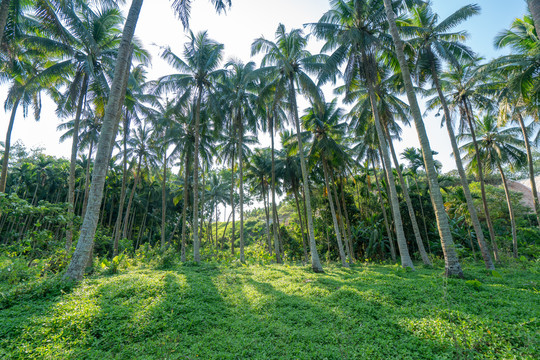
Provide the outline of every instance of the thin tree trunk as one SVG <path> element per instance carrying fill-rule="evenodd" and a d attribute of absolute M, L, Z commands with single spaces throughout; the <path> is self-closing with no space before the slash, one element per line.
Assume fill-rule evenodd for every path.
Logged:
<path fill-rule="evenodd" d="M 161 234 L 161 250 L 164 250 L 165 246 L 165 242 L 166 214 L 166 191 L 167 169 L 167 160 L 168 162 L 166 151 L 164 151 L 164 158 L 163 156 L 164 164 L 163 171 L 162 194 L 162 211 Z"/>
<path fill-rule="evenodd" d="M 118 52 L 111 89 L 102 125 L 94 168 L 87 212 L 81 228 L 81 232 L 77 246 L 64 276 L 74 280 L 80 280 L 83 275 L 85 265 L 90 254 L 94 239 L 103 194 L 103 190 L 111 149 L 111 142 L 115 136 L 114 129 L 118 120 L 116 116 L 122 105 L 121 101 L 125 92 L 125 80 L 130 71 L 131 44 L 143 1 L 144 0 L 133 0 L 125 24 Z"/>
<path fill-rule="evenodd" d="M 399 62 L 406 91 L 422 150 L 426 172 L 429 183 L 431 197 L 434 208 L 444 256 L 445 260 L 445 272 L 447 276 L 454 276 L 463 277 L 463 273 L 459 261 L 450 229 L 447 215 L 445 211 L 444 204 L 438 181 L 438 175 L 435 166 L 431 148 L 413 86 L 409 69 L 404 53 L 404 47 L 398 32 L 392 7 L 391 0 L 384 0 L 384 4 L 388 22 L 395 47 L 396 54 Z"/>
<path fill-rule="evenodd" d="M 333 191 L 335 203 L 337 210 L 338 219 L 338 223 L 341 229 L 341 233 L 343 236 L 343 241 L 345 244 L 345 249 L 349 264 L 352 262 L 350 249 L 348 237 L 346 233 L 344 222 L 344 218 L 341 209 L 340 203 L 337 192 L 337 188 L 335 184 L 336 182 L 332 172 L 329 170 L 330 177 L 330 181 L 331 179 L 330 185 Z M 330 170 L 328 163 L 326 167 Z"/>
<path fill-rule="evenodd" d="M 427 231 L 426 217 L 424 209 L 422 197 L 420 192 L 419 185 L 417 180 L 417 176 L 413 177 L 415 184 L 416 190 L 418 194 L 418 199 L 422 216 L 423 227 L 424 233 L 428 247 L 428 253 L 431 254 L 430 244 L 428 230 Z"/>
<path fill-rule="evenodd" d="M 195 112 L 194 140 L 193 173 L 193 215 L 192 224 L 193 234 L 194 260 L 196 263 L 200 263 L 200 243 L 198 231 L 199 223 L 199 208 L 198 210 L 199 202 L 198 196 L 199 174 L 199 150 L 200 112 L 202 97 L 202 87 L 199 87 L 197 96 L 197 100 Z"/>
<path fill-rule="evenodd" d="M 187 219 L 187 209 L 189 201 L 188 187 L 190 162 L 189 161 L 189 152 L 186 151 L 186 155 L 184 171 L 184 185 L 183 194 L 184 202 L 182 212 L 182 224 L 181 247 L 181 261 L 184 262 L 186 261 L 186 241 Z"/>
<path fill-rule="evenodd" d="M 342 241 L 340 233 L 340 230 L 335 210 L 334 205 L 334 201 L 332 197 L 332 190 L 329 179 L 328 172 L 329 172 L 326 159 L 323 157 L 322 161 L 323 163 L 323 169 L 327 194 L 327 198 L 329 203 L 333 224 L 338 246 L 338 249 L 341 262 L 343 267 L 349 267 L 344 250 Z"/>
<path fill-rule="evenodd" d="M 507 180 L 500 162 L 498 162 L 497 165 L 500 172 L 503 185 L 507 202 L 509 213 L 511 225 L 512 240 L 513 248 L 513 257 L 516 258 L 518 257 L 518 251 L 517 234 L 515 218 L 512 204 L 510 191 L 508 187 Z"/>
<path fill-rule="evenodd" d="M 88 201 L 89 190 L 90 174 L 90 170 L 91 160 L 93 148 L 93 140 L 91 140 L 90 143 L 87 161 L 85 180 L 84 186 L 85 188 L 83 204 L 82 213 L 82 218 L 84 219 L 86 208 Z"/>
<path fill-rule="evenodd" d="M 245 262 L 244 245 L 244 212 L 243 205 L 244 207 L 243 176 L 243 127 L 242 120 L 240 117 L 238 127 L 239 132 L 238 136 L 239 148 L 238 152 L 239 156 L 239 192 L 240 218 L 240 260 L 243 264 Z"/>
<path fill-rule="evenodd" d="M 539 226 L 540 226 L 540 203 L 537 190 L 535 177 L 534 164 L 529 138 L 525 124 L 523 118 L 519 112 L 516 112 L 517 118 L 522 131 L 527 155 L 527 159 L 528 165 L 529 175 L 533 197 L 533 205 Z M 540 8 L 538 10 L 540 13 Z M 540 3 L 538 0 L 537 3 Z"/>
<path fill-rule="evenodd" d="M 293 77 L 289 77 L 289 95 L 291 110 L 294 120 L 297 134 L 298 148 L 298 153 L 300 158 L 300 162 L 302 174 L 302 180 L 306 205 L 307 219 L 312 266 L 313 272 L 320 273 L 324 272 L 319 257 L 316 246 L 314 228 L 312 216 L 311 199 L 309 189 L 308 176 L 304 153 L 303 144 L 301 137 L 301 133 L 295 90 Z"/>
<path fill-rule="evenodd" d="M 235 161 L 235 151 L 233 147 L 233 152 L 231 158 L 231 185 L 230 198 L 232 217 L 232 224 L 231 247 L 231 254 L 234 255 L 235 251 L 234 252 L 235 234 L 235 210 L 234 197 L 235 175 L 234 169 Z M 234 135 L 234 130 L 233 132 L 233 137 Z"/>
<path fill-rule="evenodd" d="M 434 64 L 432 64 L 432 75 L 443 109 L 445 116 L 445 121 L 453 152 L 456 165 L 460 178 L 472 224 L 475 231 L 477 240 L 485 265 L 488 270 L 494 270 L 495 268 L 493 262 L 489 253 L 489 249 L 485 241 L 483 231 L 481 226 L 470 190 L 469 185 L 461 158 L 453 127 L 449 108 L 445 97 L 442 91 Z M 485 214 L 489 218 L 489 211 Z M 489 219 L 487 224 L 492 223 Z"/>
<path fill-rule="evenodd" d="M 0 179 L 0 193 L 5 193 L 7 178 L 7 172 L 8 168 L 9 156 L 11 141 L 11 136 L 15 119 L 18 106 L 20 102 L 21 98 L 19 96 L 16 100 L 11 111 L 10 121 L 9 123 L 4 146 L 4 151 L 2 161 L 2 167 Z"/>
<path fill-rule="evenodd" d="M 483 170 L 483 165 L 480 156 L 479 148 L 476 137 L 475 129 L 472 116 L 471 109 L 465 100 L 463 106 L 464 104 L 467 119 L 473 142 L 475 150 L 475 155 L 477 163 L 477 168 L 481 191 L 482 201 L 483 205 L 491 241 L 495 261 L 498 262 L 499 261 L 498 248 L 496 241 L 496 237 L 493 225 L 490 214 L 485 187 L 485 182 Z"/>
<path fill-rule="evenodd" d="M 421 237 L 419 228 L 414 210 L 407 186 L 404 180 L 401 170 L 400 165 L 395 152 L 392 141 L 388 132 L 388 129 L 386 129 L 386 134 L 391 153 L 393 160 L 398 176 L 400 182 L 412 225 L 413 231 L 420 255 L 424 264 L 432 267 L 432 263 L 429 258 L 427 254 Z"/>
<path fill-rule="evenodd" d="M 80 91 L 78 101 L 75 118 L 74 120 L 73 135 L 70 164 L 70 169 L 68 181 L 68 201 L 69 205 L 68 210 L 68 220 L 66 236 L 66 258 L 68 255 L 72 246 L 74 226 L 73 220 L 75 207 L 75 177 L 77 157 L 79 141 L 79 134 L 80 120 L 85 97 L 88 79 L 88 75 L 84 74 L 83 80 Z"/>
<path fill-rule="evenodd" d="M 124 149 L 123 154 L 123 174 L 122 179 L 121 192 L 119 201 L 118 212 L 117 218 L 115 226 L 115 234 L 113 246 L 113 256 L 116 256 L 118 252 L 118 245 L 121 233 L 120 231 L 122 223 L 126 192 L 127 182 L 127 142 L 129 134 L 129 128 L 130 120 L 127 109 L 124 118 L 123 141 L 123 145 Z"/>
<path fill-rule="evenodd" d="M 266 195 L 265 187 L 264 183 L 264 179 L 261 179 L 261 183 L 262 189 L 261 194 L 262 192 L 264 207 L 266 223 L 266 227 L 267 243 L 268 251 L 271 255 L 272 251 L 272 239 L 270 231 L 269 210 L 269 206 L 267 206 Z"/>
<path fill-rule="evenodd" d="M 272 215 L 273 223 L 272 221 L 273 233 L 274 245 L 276 256 L 276 263 L 282 263 L 281 255 L 279 249 L 279 244 L 277 224 L 277 220 L 275 214 L 277 214 L 275 192 L 275 131 L 274 114 L 271 114 L 269 119 L 270 123 L 271 147 L 271 173 L 272 177 L 271 181 L 272 203 Z"/>
<path fill-rule="evenodd" d="M 296 186 L 293 190 L 293 193 L 295 200 L 298 216 L 300 224 L 302 241 L 303 246 L 304 260 L 306 263 L 310 260 L 308 258 L 307 245 L 304 228 L 303 218 L 300 207 L 298 197 L 298 192 Z"/>
<path fill-rule="evenodd" d="M 377 102 L 373 85 L 372 79 L 368 79 L 367 82 L 368 89 L 374 121 L 379 142 L 379 148 L 384 166 L 386 170 L 386 174 L 388 181 L 388 186 L 390 190 L 390 202 L 394 221 L 397 235 L 397 240 L 402 266 L 414 269 L 414 265 L 410 257 L 399 207 L 399 202 L 390 159 L 388 152 L 388 146 L 386 142 L 377 106 Z M 364 61 L 366 57 L 364 54 Z"/>
<path fill-rule="evenodd" d="M 233 216 L 233 212 L 232 210 L 227 219 L 227 222 L 225 223 L 224 232 L 223 230 L 221 242 L 224 246 L 225 242 L 225 237 L 226 231 L 228 227 L 230 220 L 232 214 Z"/>
<path fill-rule="evenodd" d="M 340 181 L 341 199 L 343 208 L 343 212 L 345 216 L 345 218 L 349 243 L 350 253 L 351 258 L 353 261 L 355 260 L 354 249 L 352 240 L 351 225 L 349 218 L 348 212 L 345 199 L 345 193 L 343 177 L 344 176 L 340 176 Z"/>
<path fill-rule="evenodd" d="M 126 209 L 126 213 L 124 219 L 122 235 L 123 238 L 127 238 L 128 229 L 129 217 L 131 208 L 136 190 L 139 181 L 141 164 L 142 160 L 142 153 L 139 157 L 137 164 L 136 172 L 135 174 L 133 187 L 128 201 Z"/>
<path fill-rule="evenodd" d="M 392 233 L 388 219 L 388 218 L 384 204 L 382 193 L 382 191 L 378 180 L 377 171 L 374 166 L 374 163 L 373 166 L 376 186 L 377 188 L 379 201 L 383 215 L 386 230 L 388 235 L 390 246 L 391 256 L 393 261 L 396 262 L 396 253 Z"/>

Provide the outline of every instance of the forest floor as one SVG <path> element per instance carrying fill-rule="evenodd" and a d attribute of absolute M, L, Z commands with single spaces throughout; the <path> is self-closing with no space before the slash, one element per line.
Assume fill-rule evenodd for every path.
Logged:
<path fill-rule="evenodd" d="M 466 279 L 445 279 L 441 268 L 430 269 L 419 266 L 415 272 L 408 272 L 396 266 L 359 264 L 347 269 L 331 265 L 325 267 L 326 274 L 314 274 L 306 267 L 281 265 L 227 267 L 214 264 L 175 265 L 165 271 L 140 265 L 123 270 L 119 274 L 90 276 L 77 285 L 68 285 L 53 277 L 12 285 L 0 282 L 0 359 L 405 359 L 540 359 L 540 262 L 499 267 L 496 273 L 488 272 L 479 265 L 464 264 Z"/>

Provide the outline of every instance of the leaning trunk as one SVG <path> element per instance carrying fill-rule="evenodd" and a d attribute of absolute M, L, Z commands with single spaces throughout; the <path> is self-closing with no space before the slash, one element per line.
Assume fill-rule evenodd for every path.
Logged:
<path fill-rule="evenodd" d="M 142 5 L 144 0 L 133 0 L 128 14 L 118 52 L 112 85 L 102 125 L 92 179 L 88 207 L 76 249 L 64 277 L 80 281 L 83 275 L 85 265 L 91 250 L 97 225 L 108 163 L 111 152 L 111 141 L 115 136 L 114 129 L 118 120 L 116 116 L 122 105 L 121 100 L 125 91 L 125 77 L 129 75 L 131 44 Z"/>
<path fill-rule="evenodd" d="M 79 141 L 79 131 L 80 121 L 87 85 L 88 77 L 85 73 L 79 95 L 75 119 L 74 118 L 73 136 L 71 153 L 70 164 L 70 171 L 68 181 L 68 201 L 69 205 L 68 210 L 68 221 L 66 235 L 66 256 L 68 255 L 71 249 L 73 236 L 74 226 L 73 222 L 75 201 L 75 179 L 76 165 Z"/>
<path fill-rule="evenodd" d="M 308 257 L 307 246 L 304 227 L 303 216 L 302 216 L 298 198 L 298 192 L 296 186 L 293 189 L 293 193 L 297 210 L 299 220 L 300 224 L 301 233 L 303 249 L 304 256 L 304 260 L 307 264 L 308 260 Z"/>
<path fill-rule="evenodd" d="M 270 123 L 271 145 L 271 173 L 272 177 L 271 181 L 272 201 L 272 213 L 273 223 L 272 221 L 273 230 L 274 248 L 276 255 L 276 261 L 278 264 L 282 263 L 281 255 L 279 249 L 279 244 L 277 223 L 275 214 L 277 214 L 276 204 L 275 189 L 275 155 L 274 132 L 274 118 L 273 113 L 270 118 Z"/>
<path fill-rule="evenodd" d="M 485 265 L 488 270 L 494 270 L 495 268 L 491 257 L 489 253 L 489 249 L 485 241 L 484 235 L 470 191 L 469 185 L 461 158 L 458 146 L 452 125 L 451 117 L 447 102 L 441 88 L 436 70 L 433 62 L 432 67 L 432 75 L 443 109 L 445 116 L 445 121 L 453 151 L 454 157 L 464 193 L 469 213 L 476 235 L 479 246 Z"/>
<path fill-rule="evenodd" d="M 308 227 L 311 258 L 313 271 L 321 273 L 324 272 L 319 257 L 316 246 L 314 228 L 312 216 L 311 199 L 309 189 L 308 176 L 304 153 L 303 144 L 301 137 L 301 132 L 294 84 L 294 80 L 291 76 L 289 79 L 289 97 L 292 115 L 293 115 L 297 134 L 298 148 L 298 152 L 300 160 L 302 175 L 302 180 L 306 205 L 307 221 Z"/>
<path fill-rule="evenodd" d="M 389 241 L 392 260 L 395 262 L 396 260 L 396 253 L 393 238 L 392 233 L 388 219 L 383 199 L 382 192 L 378 179 L 377 173 L 377 169 L 373 166 L 375 181 L 377 189 L 379 201 L 383 215 L 385 226 L 388 236 Z"/>
<path fill-rule="evenodd" d="M 116 222 L 115 227 L 115 233 L 113 247 L 113 256 L 116 256 L 118 252 L 118 246 L 121 233 L 120 231 L 123 217 L 123 212 L 124 208 L 126 191 L 127 183 L 127 141 L 129 134 L 129 117 L 127 111 L 126 112 L 124 120 L 123 137 L 123 145 L 124 149 L 123 154 L 123 172 L 122 179 L 121 192 L 119 202 L 118 213 Z"/>
<path fill-rule="evenodd" d="M 536 32 L 540 37 L 540 0 L 527 0 L 528 6 L 532 16 L 534 23 Z"/>
<path fill-rule="evenodd" d="M 123 225 L 122 238 L 127 238 L 128 227 L 129 219 L 130 212 L 134 197 L 135 193 L 138 183 L 140 175 L 140 170 L 142 158 L 142 155 L 140 155 L 138 160 L 136 172 L 135 174 L 133 187 L 127 204 L 126 212 Z"/>
<path fill-rule="evenodd" d="M 323 160 L 323 169 L 325 181 L 327 196 L 331 213 L 334 228 L 338 246 L 339 255 L 341 260 L 342 266 L 349 267 L 344 250 L 340 232 L 340 230 L 335 210 L 334 205 L 334 201 L 332 197 L 332 191 L 329 179 L 328 172 L 328 167 L 326 159 L 323 157 L 322 162 Z"/>
<path fill-rule="evenodd" d="M 415 124 L 422 150 L 425 167 L 429 184 L 432 201 L 434 208 L 444 256 L 445 260 L 445 272 L 447 276 L 457 276 L 462 277 L 463 273 L 459 261 L 452 236 L 447 215 L 445 211 L 444 204 L 438 181 L 438 175 L 435 166 L 432 151 L 417 100 L 410 73 L 407 61 L 404 54 L 404 46 L 399 35 L 395 20 L 395 16 L 391 4 L 391 0 L 384 0 L 384 4 L 391 35 L 395 46 L 396 53 L 400 66 L 407 96 Z"/>

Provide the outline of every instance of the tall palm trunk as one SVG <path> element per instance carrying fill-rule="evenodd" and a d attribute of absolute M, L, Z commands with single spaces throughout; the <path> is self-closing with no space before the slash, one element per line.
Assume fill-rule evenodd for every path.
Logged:
<path fill-rule="evenodd" d="M 88 207 L 82 226 L 78 243 L 70 263 L 64 276 L 74 280 L 80 280 L 83 275 L 85 265 L 91 250 L 96 229 L 102 199 L 106 173 L 111 152 L 111 141 L 115 136 L 114 129 L 118 120 L 116 116 L 122 105 L 121 101 L 125 92 L 125 80 L 130 71 L 131 44 L 143 1 L 144 0 L 133 0 L 125 24 L 118 52 L 112 85 L 103 121 L 92 178 Z"/>
<path fill-rule="evenodd" d="M 200 260 L 200 243 L 198 230 L 199 222 L 199 212 L 198 205 L 199 201 L 198 197 L 199 167 L 199 143 L 200 113 L 202 97 L 202 87 L 199 87 L 197 96 L 197 100 L 195 112 L 194 136 L 193 177 L 193 216 L 192 225 L 193 233 L 194 261 L 199 264 Z"/>
<path fill-rule="evenodd" d="M 274 248 L 276 255 L 276 261 L 278 264 L 282 263 L 281 255 L 279 249 L 279 244 L 277 222 L 276 216 L 277 212 L 276 206 L 275 187 L 275 153 L 274 134 L 275 126 L 273 113 L 270 117 L 270 123 L 271 145 L 271 173 L 272 177 L 271 181 L 272 203 L 272 213 L 273 223 L 272 221 L 273 230 Z"/>
<path fill-rule="evenodd" d="M 415 124 L 422 150 L 426 172 L 429 183 L 431 197 L 434 208 L 445 261 L 445 272 L 447 276 L 457 276 L 462 277 L 463 273 L 459 261 L 451 233 L 447 215 L 445 211 L 443 198 L 441 193 L 431 148 L 413 86 L 409 69 L 404 53 L 404 47 L 398 32 L 392 7 L 391 0 L 383 0 L 391 35 L 395 46 L 396 53 L 400 66 L 407 96 Z"/>
<path fill-rule="evenodd" d="M 352 262 L 351 258 L 351 254 L 349 240 L 346 231 L 344 221 L 344 216 L 343 216 L 337 192 L 336 182 L 334 177 L 333 172 L 329 171 L 330 175 L 330 181 L 331 179 L 330 185 L 333 191 L 335 203 L 337 209 L 338 221 L 341 229 L 341 233 L 343 237 L 343 241 L 345 244 L 345 249 L 347 258 L 349 263 Z M 327 164 L 328 171 L 330 169 L 328 162 Z"/>
<path fill-rule="evenodd" d="M 312 267 L 313 271 L 320 273 L 324 272 L 319 257 L 316 246 L 311 204 L 311 198 L 309 190 L 308 177 L 304 153 L 303 144 L 301 137 L 300 121 L 299 120 L 294 81 L 292 75 L 289 79 L 289 97 L 291 109 L 295 124 L 297 134 L 298 150 L 302 174 L 302 180 L 306 205 L 307 220 L 310 243 L 310 248 Z"/>
<path fill-rule="evenodd" d="M 0 193 L 5 193 L 7 178 L 7 172 L 8 168 L 9 156 L 11 141 L 11 137 L 15 119 L 18 106 L 22 97 L 18 97 L 15 102 L 11 111 L 10 121 L 9 123 L 4 146 L 4 151 L 2 161 L 2 167 L 0 179 Z"/>
<path fill-rule="evenodd" d="M 243 119 L 239 118 L 238 131 L 239 129 L 238 140 L 238 144 L 239 148 L 238 153 L 239 160 L 239 194 L 240 216 L 240 260 L 243 264 L 245 262 L 244 245 L 244 211 L 243 207 L 244 203 L 243 180 L 243 127 L 242 120 Z"/>
<path fill-rule="evenodd" d="M 142 154 L 140 154 L 138 159 L 136 171 L 134 179 L 134 182 L 132 190 L 127 204 L 126 211 L 124 219 L 122 235 L 122 238 L 127 238 L 129 218 L 130 212 L 134 197 L 138 184 L 140 176 L 140 171 L 142 159 Z"/>
<path fill-rule="evenodd" d="M 508 187 L 507 180 L 500 162 L 498 161 L 497 166 L 500 172 L 508 207 L 511 224 L 511 228 L 513 248 L 513 257 L 516 258 L 518 257 L 518 251 L 517 234 L 515 218 L 512 204 L 510 191 Z"/>
<path fill-rule="evenodd" d="M 349 254 L 353 262 L 354 261 L 355 261 L 354 249 L 352 240 L 351 225 L 349 218 L 348 212 L 345 199 L 345 194 L 343 176 L 340 176 L 340 184 L 341 200 L 343 208 L 343 212 L 345 216 L 346 228 L 348 236 L 349 246 L 350 252 Z"/>
<path fill-rule="evenodd" d="M 3 37 L 5 28 L 9 14 L 9 6 L 11 2 L 11 0 L 3 0 L 0 4 L 0 44 L 2 41 Z"/>
<path fill-rule="evenodd" d="M 468 123 L 475 150 L 475 156 L 477 164 L 477 168 L 481 191 L 482 201 L 483 205 L 491 241 L 495 261 L 499 262 L 498 247 L 496 241 L 496 237 L 493 224 L 491 218 L 485 188 L 485 182 L 483 170 L 483 165 L 480 156 L 480 152 L 479 147 L 476 136 L 475 128 L 473 123 L 472 110 L 469 106 L 468 102 L 464 99 L 463 104 L 465 110 L 466 116 Z"/>
<path fill-rule="evenodd" d="M 272 239 L 270 231 L 269 209 L 270 205 L 268 204 L 267 203 L 267 199 L 265 187 L 263 178 L 261 178 L 262 188 L 262 193 L 264 205 L 266 224 L 267 245 L 269 254 L 272 254 Z"/>
<path fill-rule="evenodd" d="M 403 177 L 399 162 L 397 158 L 393 144 L 387 129 L 385 129 L 388 142 L 393 160 L 398 176 L 400 182 L 412 225 L 413 231 L 420 255 L 424 264 L 432 267 L 432 263 L 429 258 L 425 249 L 418 224 L 415 212 L 412 203 L 408 189 Z"/>
<path fill-rule="evenodd" d="M 89 192 L 90 172 L 91 159 L 93 150 L 93 140 L 91 140 L 90 143 L 87 161 L 87 164 L 85 174 L 85 180 L 84 187 L 85 189 L 82 212 L 82 218 L 84 219 L 85 214 L 86 212 L 86 208 L 88 201 Z"/>
<path fill-rule="evenodd" d="M 341 262 L 343 267 L 349 267 L 344 250 L 340 232 L 340 228 L 338 222 L 334 205 L 334 201 L 332 197 L 332 190 L 328 174 L 329 171 L 327 162 L 324 155 L 322 159 L 323 165 L 323 170 L 325 181 L 327 196 L 331 213 L 335 233 L 337 241 L 339 254 Z"/>
<path fill-rule="evenodd" d="M 397 257 L 396 254 L 393 237 L 385 207 L 382 194 L 382 190 L 380 186 L 377 174 L 377 171 L 373 163 L 374 177 L 375 175 L 375 181 L 377 189 L 379 201 L 383 215 L 383 217 L 389 241 L 392 260 L 395 262 Z"/>
<path fill-rule="evenodd" d="M 231 158 L 231 181 L 230 198 L 232 218 L 232 224 L 231 247 L 231 253 L 233 256 L 235 252 L 234 248 L 235 238 L 235 211 L 234 196 L 235 178 L 235 174 L 234 170 L 235 166 L 235 151 L 233 147 L 233 152 Z"/>
<path fill-rule="evenodd" d="M 166 214 L 166 194 L 167 166 L 167 161 L 168 161 L 166 152 L 164 152 L 163 159 L 163 170 L 162 193 L 162 205 L 161 238 L 161 250 L 164 250 L 165 246 L 165 242 Z"/>
<path fill-rule="evenodd" d="M 189 153 L 187 150 L 185 155 L 184 176 L 184 181 L 183 198 L 184 202 L 182 210 L 182 217 L 181 219 L 182 223 L 181 246 L 181 261 L 184 262 L 186 261 L 186 241 L 187 219 L 187 209 L 189 202 L 188 187 L 190 162 L 189 161 Z"/>
<path fill-rule="evenodd" d="M 307 263 L 308 262 L 308 258 L 307 245 L 304 227 L 303 217 L 301 211 L 300 204 L 299 206 L 299 201 L 298 190 L 296 186 L 293 189 L 293 193 L 297 210 L 299 220 L 300 224 L 302 241 L 304 257 L 304 261 Z"/>
<path fill-rule="evenodd" d="M 115 234 L 113 246 L 113 256 L 116 256 L 118 252 L 118 246 L 121 233 L 120 231 L 122 223 L 126 192 L 127 182 L 127 142 L 129 134 L 129 127 L 130 121 L 127 109 L 124 117 L 123 140 L 123 172 L 122 179 L 121 192 L 119 201 L 118 212 L 117 218 L 115 226 Z"/>
<path fill-rule="evenodd" d="M 74 226 L 73 221 L 75 202 L 75 177 L 77 157 L 79 141 L 79 133 L 80 121 L 88 80 L 87 74 L 84 74 L 83 80 L 80 91 L 78 101 L 75 118 L 74 120 L 73 135 L 70 163 L 70 169 L 68 181 L 68 201 L 69 205 L 68 210 L 68 222 L 66 236 L 66 256 L 68 255 L 71 249 L 72 245 Z"/>
<path fill-rule="evenodd" d="M 538 0 L 527 0 L 528 6 L 530 11 L 533 18 L 534 23 L 536 31 L 536 32 L 540 37 L 540 1 Z"/>
<path fill-rule="evenodd" d="M 527 161 L 528 165 L 529 175 L 533 197 L 533 201 L 534 209 L 537 219 L 539 225 L 540 227 L 540 201 L 538 195 L 536 184 L 534 166 L 534 162 L 533 158 L 528 134 L 523 118 L 519 112 L 516 113 L 520 127 L 522 131 L 527 155 Z"/>
<path fill-rule="evenodd" d="M 388 148 L 382 127 L 376 102 L 377 102 L 373 85 L 372 73 L 368 73 L 369 69 L 365 75 L 370 77 L 367 80 L 367 84 L 376 131 L 379 143 L 379 149 L 381 154 L 383 164 L 386 170 L 386 175 L 388 180 L 388 184 L 390 192 L 390 202 L 396 230 L 398 247 L 402 266 L 414 269 L 414 265 L 410 257 L 399 207 L 399 203 L 390 158 L 388 152 Z M 363 55 L 364 62 L 368 64 L 367 56 Z"/>
<path fill-rule="evenodd" d="M 439 81 L 438 74 L 435 68 L 434 62 L 432 62 L 431 70 L 433 80 L 441 102 L 445 116 L 445 120 L 446 126 L 452 147 L 454 157 L 464 193 L 469 213 L 476 235 L 479 246 L 485 265 L 488 270 L 494 270 L 495 268 L 491 257 L 489 253 L 489 249 L 485 241 L 484 234 L 481 226 L 470 190 L 469 185 L 463 165 L 453 128 L 450 112 L 446 99 L 442 91 Z"/>

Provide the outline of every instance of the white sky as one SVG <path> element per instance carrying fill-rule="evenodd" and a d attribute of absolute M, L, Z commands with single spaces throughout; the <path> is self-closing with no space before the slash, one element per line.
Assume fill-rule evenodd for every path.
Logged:
<path fill-rule="evenodd" d="M 233 0 L 233 6 L 225 15 L 217 16 L 208 0 L 194 0 L 191 19 L 191 28 L 194 33 L 203 30 L 208 30 L 209 36 L 225 45 L 225 60 L 233 56 L 246 62 L 250 60 L 250 47 L 253 39 L 263 36 L 269 39 L 274 39 L 274 32 L 280 22 L 286 25 L 287 29 L 299 27 L 306 23 L 316 22 L 329 7 L 327 0 Z M 150 79 L 171 73 L 171 68 L 158 57 L 159 46 L 169 45 L 179 56 L 187 38 L 180 23 L 175 17 L 171 9 L 169 0 L 145 0 L 136 33 L 153 55 L 153 66 L 150 70 Z M 468 29 L 472 35 L 469 44 L 474 50 L 489 59 L 497 55 L 492 46 L 494 36 L 503 29 L 508 27 L 514 18 L 523 16 L 526 9 L 525 0 L 476 0 L 482 8 L 482 14 L 470 20 L 460 29 Z M 20 108 L 12 135 L 12 144 L 20 138 L 28 148 L 39 146 L 45 148 L 45 153 L 68 158 L 70 153 L 70 142 L 60 144 L 58 140 L 60 135 L 55 128 L 60 122 L 55 115 L 53 102 L 45 100 L 41 122 L 34 122 L 31 113 L 27 119 L 23 118 Z M 436 118 L 431 115 L 424 118 L 433 150 L 440 152 L 437 157 L 443 164 L 443 172 L 455 168 L 451 155 L 451 149 L 445 128 L 440 128 L 440 118 Z M 460 7 L 474 1 L 460 0 L 433 0 L 434 10 L 443 18 Z M 403 141 L 395 146 L 400 153 L 404 147 L 418 146 L 417 134 L 413 128 L 407 128 L 403 134 Z M 0 117 L 0 139 L 4 139 L 9 119 L 9 113 L 3 113 Z M 316 54 L 320 49 L 321 44 L 312 40 L 309 50 Z M 0 99 L 5 100 L 5 88 L 0 88 Z M 328 100 L 332 98 L 332 94 L 327 92 Z"/>

